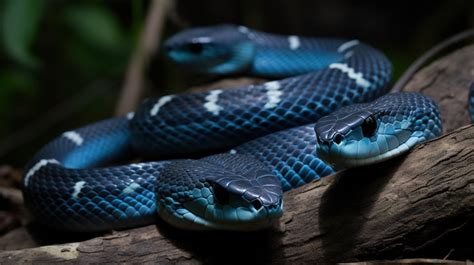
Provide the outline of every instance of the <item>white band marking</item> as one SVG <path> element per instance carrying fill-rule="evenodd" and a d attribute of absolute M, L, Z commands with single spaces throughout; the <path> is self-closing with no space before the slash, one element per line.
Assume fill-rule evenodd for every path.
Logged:
<path fill-rule="evenodd" d="M 219 95 L 224 91 L 220 90 L 212 90 L 214 91 L 210 91 L 209 95 L 208 95 L 204 98 L 208 101 L 204 104 L 204 106 L 207 110 L 215 115 L 216 115 L 220 114 L 218 113 L 224 108 L 218 105 L 217 104 L 218 99 Z"/>
<path fill-rule="evenodd" d="M 82 189 L 86 183 L 85 181 L 79 181 L 75 183 L 74 187 L 74 191 L 72 195 L 73 198 L 78 199 L 78 196 Z"/>
<path fill-rule="evenodd" d="M 234 149 L 232 149 L 228 152 L 231 154 L 235 154 L 238 152 Z"/>
<path fill-rule="evenodd" d="M 340 45 L 337 50 L 340 54 L 341 53 L 350 48 L 359 44 L 359 41 L 357 40 L 353 40 L 346 42 Z"/>
<path fill-rule="evenodd" d="M 267 91 L 266 93 L 268 98 L 268 102 L 266 103 L 264 107 L 268 109 L 276 107 L 277 105 L 281 100 L 281 95 L 284 93 L 278 89 L 282 88 L 281 87 L 280 83 L 277 81 L 272 81 L 264 84 L 264 86 Z"/>
<path fill-rule="evenodd" d="M 246 34 L 249 32 L 249 28 L 248 28 L 244 26 L 239 26 L 238 29 L 239 32 Z"/>
<path fill-rule="evenodd" d="M 24 179 L 24 185 L 27 186 L 31 177 L 42 167 L 47 165 L 48 164 L 60 164 L 59 161 L 58 161 L 54 159 L 43 159 L 38 162 L 29 170 Z"/>
<path fill-rule="evenodd" d="M 129 120 L 133 119 L 133 118 L 135 114 L 134 112 L 130 112 L 126 114 L 126 118 Z"/>
<path fill-rule="evenodd" d="M 150 111 L 150 115 L 153 116 L 157 115 L 161 107 L 162 107 L 167 103 L 171 101 L 173 97 L 172 95 L 166 95 L 168 96 L 164 96 L 158 99 L 157 103 L 154 105 Z"/>
<path fill-rule="evenodd" d="M 192 41 L 192 42 L 197 43 L 207 43 L 211 42 L 212 39 L 209 37 L 197 37 L 199 38 L 194 38 Z"/>
<path fill-rule="evenodd" d="M 356 71 L 352 68 L 351 68 L 346 64 L 336 63 L 334 63 L 330 65 L 329 68 L 334 69 L 338 69 L 345 73 L 347 73 L 348 77 L 355 80 L 357 84 L 363 87 L 368 87 L 372 84 L 369 81 L 363 78 L 363 74 L 359 72 L 354 72 Z"/>
<path fill-rule="evenodd" d="M 140 185 L 134 182 L 135 183 L 132 183 L 127 187 L 123 190 L 123 193 L 128 194 L 133 193 L 136 189 L 140 187 Z"/>
<path fill-rule="evenodd" d="M 80 134 L 74 131 L 63 132 L 63 137 L 64 137 L 75 143 L 76 145 L 81 146 L 84 141 L 84 140 Z"/>
<path fill-rule="evenodd" d="M 288 37 L 288 41 L 289 43 L 290 49 L 294 50 L 299 48 L 300 46 L 300 41 L 298 36 L 290 36 Z"/>
<path fill-rule="evenodd" d="M 347 59 L 353 56 L 354 52 L 352 51 L 350 51 L 344 54 L 344 58 Z"/>

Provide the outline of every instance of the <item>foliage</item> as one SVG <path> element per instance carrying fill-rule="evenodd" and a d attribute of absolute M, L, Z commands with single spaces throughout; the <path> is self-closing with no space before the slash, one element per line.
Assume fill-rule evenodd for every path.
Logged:
<path fill-rule="evenodd" d="M 2 19 L 2 35 L 5 51 L 11 58 L 20 63 L 29 66 L 33 66 L 37 65 L 37 60 L 29 51 L 38 28 L 43 8 L 43 1 L 27 0 L 8 0 L 4 5 L 4 11 Z"/>
<path fill-rule="evenodd" d="M 106 2 L 93 0 L 72 1 L 0 0 L 0 140 L 0 149 L 7 144 L 15 133 L 35 122 L 46 117 L 45 113 L 65 101 L 80 95 L 84 88 L 91 87 L 101 90 L 113 91 L 110 86 L 121 80 L 128 61 L 128 57 L 138 36 L 137 30 L 142 24 L 142 0 Z M 69 123 L 62 125 L 68 128 L 78 126 L 100 116 L 109 116 L 115 100 L 112 94 L 111 97 L 98 99 L 73 117 L 68 117 Z M 0 151 L 1 163 L 17 161 L 22 165 L 38 146 L 27 144 L 27 148 L 7 157 Z M 65 128 L 56 127 L 46 135 L 36 135 L 49 139 Z M 109 84 L 109 87 L 93 85 L 98 82 L 102 84 Z M 106 93 L 95 93 L 100 96 Z"/>
<path fill-rule="evenodd" d="M 0 4 L 0 160 L 2 164 L 13 162 L 20 166 L 42 145 L 61 132 L 111 115 L 132 48 L 137 44 L 150 0 L 124 0 L 108 1 L 90 0 L 76 1 L 54 0 L 2 0 Z M 250 27 L 275 33 L 333 37 L 358 38 L 384 51 L 394 65 L 394 80 L 398 77 L 415 58 L 444 38 L 474 25 L 472 13 L 474 2 L 465 0 L 444 0 L 427 3 L 423 2 L 409 6 L 399 1 L 387 1 L 383 7 L 375 0 L 357 1 L 294 1 L 278 0 L 266 1 L 234 0 L 176 1 L 174 7 L 168 16 L 163 38 L 186 27 L 222 23 L 244 24 Z M 13 149 L 22 149 L 23 154 L 2 152 L 3 146 L 23 128 L 48 116 L 47 111 L 60 104 L 89 95 L 92 88 L 99 95 L 111 95 L 106 97 L 97 96 L 77 113 L 67 117 L 67 122 L 44 125 L 41 132 L 30 131 L 36 136 L 27 143 L 19 141 Z M 192 85 L 205 83 L 209 78 L 184 73 L 159 55 L 152 62 L 147 72 L 147 86 L 159 88 L 160 93 L 175 93 Z M 147 96 L 157 92 L 150 89 Z"/>
<path fill-rule="evenodd" d="M 136 30 L 129 25 L 141 25 L 141 17 L 133 17 L 134 22 L 129 22 L 131 11 L 124 9 L 124 5 L 115 6 L 98 1 L 82 1 L 78 2 L 23 0 L 6 0 L 0 2 L 0 65 L 0 121 L 0 139 L 9 133 L 11 128 L 20 128 L 30 120 L 32 113 L 41 113 L 69 96 L 96 79 L 119 80 L 127 62 L 128 56 L 137 36 Z"/>

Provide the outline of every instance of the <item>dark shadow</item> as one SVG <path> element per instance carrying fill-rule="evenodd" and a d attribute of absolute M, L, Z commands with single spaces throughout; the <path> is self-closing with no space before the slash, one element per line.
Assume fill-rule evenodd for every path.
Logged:
<path fill-rule="evenodd" d="M 159 233 L 178 249 L 191 253 L 193 259 L 197 260 L 205 264 L 273 264 L 279 255 L 278 253 L 272 253 L 272 247 L 280 245 L 281 237 L 281 233 L 277 230 L 276 226 L 268 229 L 252 232 L 209 231 L 189 231 L 175 228 L 162 220 L 157 216 L 155 227 Z M 33 223 L 25 227 L 27 230 L 31 240 L 38 246 L 69 243 L 83 241 L 106 235 L 111 232 L 86 233 L 82 232 L 70 232 L 54 229 L 37 223 Z"/>
<path fill-rule="evenodd" d="M 175 228 L 161 220 L 158 220 L 156 227 L 160 234 L 167 238 L 175 247 L 191 253 L 194 259 L 205 264 L 273 264 L 275 261 L 271 259 L 278 255 L 271 253 L 273 245 L 278 245 L 280 240 L 279 233 L 275 228 L 271 228 L 259 231 L 251 232 L 208 231 L 188 231 Z"/>
<path fill-rule="evenodd" d="M 435 257 L 439 259 L 458 260 L 474 260 L 474 244 L 472 244 L 472 235 L 474 235 L 474 213 L 467 214 L 467 210 L 465 215 L 461 214 L 456 218 L 451 218 L 448 220 L 441 220 L 428 224 L 423 230 L 424 233 L 430 233 L 441 235 L 439 238 L 432 243 L 428 244 L 421 244 L 427 241 L 420 243 L 423 237 L 418 234 L 414 235 L 409 235 L 408 241 L 413 243 L 414 246 L 425 246 L 421 249 L 418 249 L 409 255 L 408 258 L 413 258 L 422 256 L 427 257 Z"/>
<path fill-rule="evenodd" d="M 38 223 L 31 223 L 25 227 L 34 242 L 40 246 L 55 244 L 62 244 L 67 243 L 78 242 L 87 240 L 92 239 L 96 237 L 102 236 L 111 232 L 72 232 L 60 230 L 45 226 Z"/>
<path fill-rule="evenodd" d="M 319 217 L 320 231 L 328 236 L 322 237 L 322 246 L 325 259 L 324 263 L 334 263 L 340 261 L 353 250 L 357 248 L 359 234 L 365 223 L 366 214 L 368 214 L 377 198 L 405 158 L 405 157 L 394 159 L 374 165 L 345 170 L 338 173 L 335 180 L 322 196 L 320 204 Z"/>

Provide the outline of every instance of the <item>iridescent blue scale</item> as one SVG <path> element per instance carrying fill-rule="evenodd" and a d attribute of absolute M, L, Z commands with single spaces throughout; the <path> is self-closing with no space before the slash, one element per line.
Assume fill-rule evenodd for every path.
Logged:
<path fill-rule="evenodd" d="M 161 218 L 175 226 L 190 229 L 212 229 L 251 230 L 267 226 L 282 214 L 282 191 L 302 185 L 334 172 L 316 156 L 316 140 L 313 128 L 316 121 L 342 107 L 356 103 L 372 101 L 388 91 L 387 84 L 391 75 L 391 65 L 381 52 L 356 40 L 350 40 L 274 35 L 231 25 L 186 30 L 169 39 L 164 45 L 170 58 L 185 67 L 216 74 L 246 73 L 280 79 L 262 84 L 230 89 L 218 89 L 206 92 L 173 95 L 145 100 L 136 112 L 125 117 L 98 122 L 63 134 L 41 149 L 26 166 L 23 187 L 26 203 L 38 221 L 62 229 L 81 231 L 108 230 L 146 224 L 154 221 L 157 212 Z M 171 157 L 186 157 L 189 153 L 210 152 L 218 150 L 231 150 L 227 153 L 196 160 L 172 160 L 115 166 L 107 165 L 139 156 L 149 159 Z"/>

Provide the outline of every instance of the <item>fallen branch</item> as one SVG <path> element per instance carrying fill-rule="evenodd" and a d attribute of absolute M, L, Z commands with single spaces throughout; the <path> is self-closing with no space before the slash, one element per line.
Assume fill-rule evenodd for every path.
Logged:
<path fill-rule="evenodd" d="M 445 132 L 450 132 L 460 127 L 471 123 L 468 111 L 468 94 L 470 84 L 474 82 L 474 73 L 472 69 L 474 69 L 474 45 L 470 45 L 456 51 L 449 55 L 434 62 L 430 65 L 422 69 L 402 90 L 405 91 L 417 91 L 429 96 L 437 102 L 440 108 L 443 127 Z"/>
<path fill-rule="evenodd" d="M 383 261 L 373 261 L 363 262 L 347 263 L 343 263 L 341 264 L 348 265 L 389 265 L 410 264 L 427 264 L 448 265 L 472 265 L 474 264 L 470 261 L 460 261 L 433 259 L 401 259 L 403 260 Z"/>
<path fill-rule="evenodd" d="M 116 116 L 123 115 L 131 111 L 135 110 L 141 100 L 144 87 L 144 74 L 151 58 L 159 48 L 159 42 L 164 25 L 167 12 L 171 5 L 171 0 L 153 0 L 146 19 L 145 26 L 142 36 L 136 49 L 131 56 L 130 62 L 126 74 L 124 83 L 117 107 L 115 112 Z"/>
<path fill-rule="evenodd" d="M 473 258 L 474 248 L 472 241 L 474 223 L 474 125 L 468 125 L 432 141 L 420 145 L 405 156 L 377 165 L 340 172 L 286 193 L 284 197 L 285 213 L 274 229 L 253 233 L 208 232 L 201 233 L 177 230 L 160 221 L 157 225 L 121 231 L 108 235 L 71 243 L 0 252 L 0 261 L 14 263 L 23 262 L 46 263 L 62 261 L 86 263 L 145 263 L 172 262 L 205 263 L 318 263 L 355 262 L 363 260 L 380 260 L 417 257 L 436 258 L 450 257 L 452 250 L 458 248 L 465 249 L 466 258 Z M 449 88 L 462 89 L 468 80 L 467 69 L 473 69 L 474 46 L 468 46 L 433 64 L 415 76 L 407 90 L 421 90 L 438 99 L 437 91 L 446 102 L 452 99 L 458 100 L 458 94 L 451 98 Z M 24 242 L 23 247 L 35 245 L 33 236 L 28 239 L 26 230 L 16 230 L 17 240 L 11 232 L 0 239 L 0 245 L 10 240 Z M 457 115 L 442 117 L 453 123 L 447 127 L 448 131 L 456 124 L 466 123 L 463 119 L 466 109 L 460 107 Z M 39 238 L 50 239 L 53 235 L 43 229 Z M 71 235 L 62 234 L 63 238 L 72 239 Z M 442 103 L 442 109 L 447 106 Z"/>
<path fill-rule="evenodd" d="M 343 171 L 284 194 L 285 212 L 277 229 L 255 233 L 228 233 L 220 232 L 204 233 L 190 232 L 174 229 L 161 222 L 157 225 L 133 229 L 95 238 L 87 241 L 62 245 L 55 245 L 15 251 L 0 252 L 0 259 L 15 262 L 29 261 L 50 263 L 65 260 L 84 263 L 157 262 L 170 262 L 188 261 L 202 263 L 212 262 L 219 263 L 256 261 L 260 263 L 289 262 L 309 262 L 328 263 L 356 261 L 365 259 L 396 258 L 416 255 L 440 244 L 456 244 L 448 239 L 456 234 L 472 240 L 466 232 L 473 228 L 474 210 L 474 126 L 468 126 L 430 142 L 421 145 L 404 157 L 369 167 Z"/>

